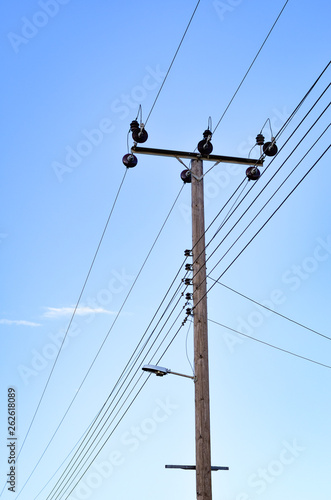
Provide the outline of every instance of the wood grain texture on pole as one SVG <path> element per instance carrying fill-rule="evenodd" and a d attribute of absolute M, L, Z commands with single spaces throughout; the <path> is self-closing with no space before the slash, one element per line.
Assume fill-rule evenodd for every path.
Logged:
<path fill-rule="evenodd" d="M 196 381 L 195 382 L 195 421 L 196 455 L 196 487 L 198 500 L 212 500 L 211 470 L 210 425 L 209 386 L 208 349 L 207 312 L 206 277 L 205 254 L 205 240 L 204 207 L 203 168 L 202 160 L 191 160 L 192 196 L 192 231 L 193 265 L 193 305 L 194 333 L 194 364 Z"/>

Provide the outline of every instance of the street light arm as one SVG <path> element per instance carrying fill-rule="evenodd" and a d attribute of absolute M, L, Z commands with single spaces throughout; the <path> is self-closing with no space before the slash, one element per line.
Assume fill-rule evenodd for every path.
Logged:
<path fill-rule="evenodd" d="M 188 375 L 176 372 L 174 372 L 170 370 L 169 371 L 168 373 L 184 377 L 189 378 L 194 380 L 195 378 L 195 376 Z"/>

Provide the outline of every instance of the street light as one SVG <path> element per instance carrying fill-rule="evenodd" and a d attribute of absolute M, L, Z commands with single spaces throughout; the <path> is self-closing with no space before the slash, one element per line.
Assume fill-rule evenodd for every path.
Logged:
<path fill-rule="evenodd" d="M 168 374 L 172 374 L 192 379 L 194 380 L 195 378 L 196 377 L 184 374 L 183 374 L 176 372 L 174 372 L 167 368 L 154 365 L 144 365 L 142 368 L 143 371 L 145 371 L 156 374 L 156 376 L 163 376 Z"/>
<path fill-rule="evenodd" d="M 144 365 L 142 368 L 143 371 L 149 372 L 161 377 L 170 373 L 176 375 L 181 376 L 195 380 L 195 376 L 191 376 L 171 371 L 171 370 L 167 368 L 154 365 Z M 170 469 L 196 470 L 196 465 L 165 465 L 165 468 Z M 225 466 L 211 466 L 211 471 L 225 470 L 229 470 L 229 467 Z"/>

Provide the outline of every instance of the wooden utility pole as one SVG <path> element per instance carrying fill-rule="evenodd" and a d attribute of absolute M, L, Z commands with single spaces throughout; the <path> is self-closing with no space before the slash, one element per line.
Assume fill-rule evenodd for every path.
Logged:
<path fill-rule="evenodd" d="M 193 267 L 193 306 L 194 334 L 194 357 L 195 379 L 195 427 L 196 449 L 196 491 L 198 500 L 212 500 L 211 469 L 210 424 L 209 389 L 208 346 L 207 323 L 207 299 L 206 276 L 205 241 L 204 206 L 203 171 L 203 163 L 201 159 L 191 160 L 192 211 L 192 245 Z"/>
<path fill-rule="evenodd" d="M 195 428 L 196 450 L 196 466 L 187 466 L 171 465 L 166 467 L 171 468 L 196 469 L 196 482 L 197 500 L 212 500 L 211 470 L 228 470 L 228 467 L 211 467 L 210 427 L 209 384 L 208 351 L 206 270 L 205 243 L 203 169 L 203 160 L 224 163 L 240 164 L 246 166 L 251 166 L 254 171 L 257 166 L 263 165 L 263 159 L 242 158 L 216 155 L 201 155 L 200 153 L 144 148 L 135 145 L 131 150 L 132 154 L 136 153 L 187 159 L 191 159 L 191 168 L 190 172 L 192 188 L 192 246 L 193 268 L 193 308 L 194 330 L 194 356 L 195 378 Z M 136 157 L 131 164 L 127 154 L 125 163 L 128 167 L 137 165 Z"/>

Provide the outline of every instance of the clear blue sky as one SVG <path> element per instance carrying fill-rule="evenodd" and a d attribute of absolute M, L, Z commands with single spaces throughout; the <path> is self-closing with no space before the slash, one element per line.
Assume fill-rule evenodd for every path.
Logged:
<path fill-rule="evenodd" d="M 2 114 L 2 143 L 0 248 L 3 286 L 0 310 L 1 430 L 0 466 L 2 490 L 9 470 L 7 390 L 15 387 L 17 402 L 16 455 L 25 438 L 86 277 L 125 170 L 121 157 L 127 153 L 127 133 L 141 103 L 143 120 L 147 118 L 195 6 L 196 1 L 80 2 L 73 0 L 25 0 L 1 6 Z M 191 248 L 190 185 L 186 185 L 127 301 L 122 305 L 182 185 L 179 174 L 184 167 L 176 159 L 139 156 L 136 168 L 128 170 L 113 213 L 64 346 L 16 466 L 16 494 L 4 489 L 1 499 L 46 500 L 64 467 L 57 471 L 102 406 L 145 331 L 183 261 L 183 250 Z M 212 465 L 230 466 L 229 472 L 213 472 L 213 497 L 222 500 L 330 499 L 330 368 L 298 358 L 209 322 Z M 284 1 L 202 0 L 147 124 L 148 147 L 194 151 L 211 116 L 214 128 L 282 8 Z M 225 285 L 330 338 L 329 327 L 331 255 L 330 198 L 330 150 L 221 279 Z M 157 378 L 152 375 L 70 496 L 70 500 L 195 498 L 195 472 L 166 470 L 164 464 L 194 464 L 194 388 L 191 380 L 172 376 Z M 330 4 L 326 0 L 316 3 L 290 0 L 212 139 L 215 154 L 247 157 L 257 134 L 269 117 L 275 135 L 330 60 Z M 207 263 L 207 271 L 216 280 L 329 145 L 330 133 L 324 134 L 291 177 L 214 270 L 210 271 L 331 121 L 328 109 L 288 161 L 284 161 L 331 100 L 328 91 L 272 163 L 268 157 L 262 170 L 269 168 L 207 250 L 207 258 L 283 161 L 283 168 Z M 216 283 L 208 294 L 208 318 L 262 341 L 330 366 L 330 341 L 264 309 Z M 206 227 L 245 177 L 245 167 L 218 164 L 205 176 Z M 191 374 L 193 328 L 184 325 L 158 364 L 179 372 Z M 277 141 L 279 150 L 331 80 L 330 67 Z M 153 353 L 185 303 L 183 298 L 144 362 L 156 363 L 186 315 L 183 310 L 157 354 Z M 147 377 L 145 372 L 114 421 L 114 426 Z M 222 221 L 222 214 L 205 236 L 208 243 Z M 268 123 L 262 133 L 270 140 Z M 76 393 L 76 397 L 66 417 L 61 421 Z M 35 466 L 52 438 L 44 457 Z M 176 286 L 186 272 L 182 268 Z M 250 156 L 260 155 L 256 146 Z"/>

